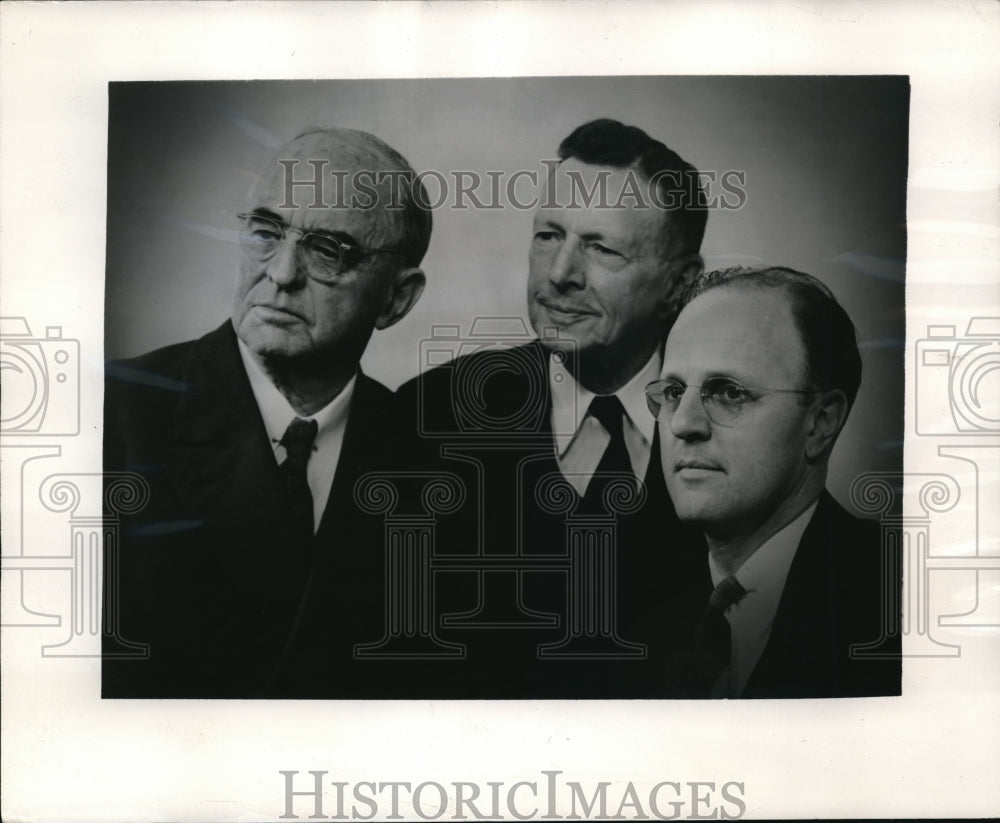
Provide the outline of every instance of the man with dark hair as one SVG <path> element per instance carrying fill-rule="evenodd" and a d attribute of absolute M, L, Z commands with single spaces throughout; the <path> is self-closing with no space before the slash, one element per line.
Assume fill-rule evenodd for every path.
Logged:
<path fill-rule="evenodd" d="M 418 267 L 429 242 L 431 224 L 407 160 L 373 135 L 354 130 L 308 130 L 279 150 L 254 184 L 240 221 L 240 263 L 231 317 L 204 337 L 106 366 L 104 471 L 141 473 L 151 491 L 147 508 L 123 523 L 119 576 L 107 571 L 103 696 L 112 697 L 313 697 L 366 694 L 363 672 L 352 666 L 354 645 L 378 630 L 382 609 L 382 522 L 363 519 L 353 498 L 356 479 L 390 460 L 399 426 L 392 393 L 359 371 L 359 361 L 373 331 L 391 326 L 407 314 L 421 294 L 425 277 Z M 149 647 L 148 660 L 118 659 L 118 635 Z M 342 183 L 339 192 L 321 191 L 333 171 Z M 347 207 L 328 207 L 334 197 Z"/>
<path fill-rule="evenodd" d="M 861 363 L 854 325 L 827 287 L 814 278 L 787 268 L 735 269 L 703 275 L 690 289 L 665 345 L 663 378 L 647 386 L 650 409 L 657 418 L 665 481 L 679 518 L 701 529 L 709 548 L 675 556 L 674 586 L 657 622 L 662 628 L 656 655 L 664 664 L 664 690 L 680 697 L 819 697 L 899 694 L 900 686 L 899 639 L 881 646 L 879 656 L 866 655 L 863 647 L 880 640 L 884 631 L 899 624 L 899 572 L 896 563 L 883 563 L 878 525 L 851 517 L 825 489 L 828 461 L 860 385 Z"/>
<path fill-rule="evenodd" d="M 679 241 L 681 251 L 688 254 L 698 254 L 704 234 L 707 220 L 706 198 L 699 181 L 697 169 L 659 141 L 651 138 L 642 130 L 634 126 L 627 126 L 610 119 L 598 119 L 581 125 L 561 142 L 558 151 L 560 162 L 572 158 L 593 166 L 632 170 L 646 184 L 629 190 L 634 199 L 671 212 L 664 241 Z"/>
<path fill-rule="evenodd" d="M 661 535 L 679 529 L 663 487 L 653 424 L 646 411 L 644 386 L 660 374 L 662 344 L 684 287 L 703 269 L 699 250 L 707 219 L 696 169 L 641 129 L 604 118 L 580 126 L 563 141 L 535 217 L 529 255 L 528 314 L 538 340 L 517 346 L 491 345 L 431 370 L 400 388 L 401 405 L 423 437 L 424 461 L 463 475 L 470 491 L 471 522 L 465 532 L 439 541 L 444 552 L 506 556 L 510 562 L 474 573 L 478 579 L 465 587 L 478 597 L 463 604 L 467 616 L 450 615 L 444 625 L 468 628 L 469 669 L 500 659 L 495 676 L 483 678 L 499 697 L 610 697 L 631 695 L 646 654 L 641 638 L 628 636 L 656 595 L 658 564 L 663 562 Z M 572 556 L 568 530 L 584 519 L 613 524 L 613 534 L 597 541 L 594 557 L 587 548 L 570 571 L 559 570 L 558 559 Z M 556 570 L 517 569 L 517 557 L 533 557 L 537 569 L 551 556 Z M 563 484 L 557 499 L 567 502 L 568 511 L 553 510 L 553 482 Z M 584 584 L 583 567 L 596 570 L 597 577 Z"/>
<path fill-rule="evenodd" d="M 536 212 L 529 262 L 528 309 L 532 324 L 546 349 L 565 353 L 565 372 L 590 395 L 612 396 L 640 373 L 653 373 L 663 340 L 683 289 L 703 268 L 699 252 L 707 217 L 696 171 L 672 151 L 637 128 L 599 119 L 578 128 L 559 145 L 560 163 L 550 179 L 550 195 Z M 582 189 L 608 193 L 602 201 L 578 204 L 575 197 L 564 203 L 564 192 Z M 558 329 L 559 336 L 542 335 L 542 328 Z M 663 198 L 641 195 L 661 188 Z M 574 342 L 571 347 L 559 342 L 565 336 Z M 641 400 L 641 386 L 636 387 L 634 400 Z M 675 208 L 662 208 L 658 203 L 677 203 Z M 634 427 L 636 414 L 626 421 Z"/>

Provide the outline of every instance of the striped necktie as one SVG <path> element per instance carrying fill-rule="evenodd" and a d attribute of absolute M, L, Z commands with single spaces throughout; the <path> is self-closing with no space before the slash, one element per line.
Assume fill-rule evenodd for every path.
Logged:
<path fill-rule="evenodd" d="M 725 614 L 728 609 L 748 593 L 733 575 L 720 582 L 712 592 L 696 632 L 694 658 L 701 696 L 712 698 L 728 697 L 728 672 L 731 660 L 731 629 Z"/>

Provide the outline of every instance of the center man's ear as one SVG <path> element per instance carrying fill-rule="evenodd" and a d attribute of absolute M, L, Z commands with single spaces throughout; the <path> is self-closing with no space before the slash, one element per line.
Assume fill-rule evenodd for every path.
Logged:
<path fill-rule="evenodd" d="M 830 451 L 845 422 L 849 411 L 849 404 L 842 390 L 836 389 L 827 393 L 812 407 L 808 421 L 808 429 L 805 448 L 807 460 L 818 460 Z"/>
<path fill-rule="evenodd" d="M 680 256 L 672 259 L 668 267 L 662 303 L 662 317 L 667 318 L 675 316 L 680 307 L 680 299 L 686 289 L 704 270 L 704 262 L 700 254 L 689 254 Z"/>
<path fill-rule="evenodd" d="M 416 303 L 424 290 L 426 279 L 423 271 L 419 268 L 406 268 L 398 271 L 388 286 L 382 312 L 378 316 L 375 323 L 375 328 L 380 330 L 392 326 L 404 317 Z"/>

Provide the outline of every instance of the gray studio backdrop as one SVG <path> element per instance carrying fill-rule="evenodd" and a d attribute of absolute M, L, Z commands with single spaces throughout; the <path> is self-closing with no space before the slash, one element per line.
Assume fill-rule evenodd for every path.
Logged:
<path fill-rule="evenodd" d="M 859 399 L 833 457 L 830 488 L 846 504 L 851 480 L 862 471 L 902 469 L 904 341 L 905 209 L 909 87 L 906 77 L 575 77 L 257 82 L 135 82 L 110 84 L 105 357 L 126 357 L 203 334 L 227 317 L 239 252 L 235 240 L 236 217 L 257 172 L 279 146 L 307 126 L 332 125 L 369 130 L 400 151 L 417 170 L 444 174 L 452 194 L 435 212 L 432 241 L 423 265 L 429 285 L 415 310 L 395 327 L 376 333 L 362 363 L 366 372 L 393 388 L 423 369 L 420 341 L 431 337 L 433 325 L 459 325 L 465 334 L 476 316 L 523 316 L 532 213 L 490 194 L 487 172 L 533 171 L 544 178 L 542 159 L 554 159 L 559 141 L 584 121 L 608 116 L 645 129 L 704 172 L 745 174 L 745 202 L 741 208 L 710 210 L 703 250 L 708 268 L 767 262 L 802 269 L 827 282 L 859 327 L 865 371 Z M 501 208 L 455 208 L 454 171 L 474 171 L 485 179 L 478 200 Z M 514 194 L 523 201 L 538 192 L 524 176 Z M 436 200 L 436 178 L 427 180 L 431 200 Z M 728 205 L 738 200 L 716 185 Z"/>

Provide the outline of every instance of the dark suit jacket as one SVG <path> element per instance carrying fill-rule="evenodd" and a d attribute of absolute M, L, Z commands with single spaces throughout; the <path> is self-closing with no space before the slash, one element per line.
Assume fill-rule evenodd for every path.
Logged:
<path fill-rule="evenodd" d="M 548 381 L 549 354 L 537 341 L 516 348 L 488 350 L 461 357 L 424 373 L 399 388 L 400 409 L 418 435 L 413 445 L 413 463 L 459 474 L 470 492 L 465 508 L 454 517 L 438 524 L 437 555 L 511 555 L 519 552 L 526 557 L 568 556 L 566 514 L 543 511 L 536 499 L 539 481 L 559 473 L 551 427 L 551 400 Z M 437 574 L 438 615 L 479 612 L 479 619 L 517 620 L 516 597 L 527 611 L 554 616 L 559 624 L 474 628 L 439 622 L 439 636 L 467 644 L 468 659 L 453 667 L 472 697 L 531 698 L 600 698 L 653 696 L 648 658 L 574 660 L 538 657 L 538 645 L 557 643 L 566 635 L 569 575 L 561 570 L 526 570 L 516 575 L 516 591 L 507 584 L 515 576 L 488 569 L 481 577 L 472 571 Z M 677 520 L 667 494 L 660 466 L 658 445 L 654 441 L 646 479 L 646 502 L 636 513 L 618 515 L 616 536 L 617 578 L 613 588 L 618 636 L 629 643 L 644 644 L 649 611 L 658 602 L 670 564 L 670 549 L 692 533 Z"/>
<path fill-rule="evenodd" d="M 879 524 L 853 517 L 824 491 L 799 544 L 781 596 L 768 642 L 743 691 L 742 698 L 834 697 L 897 695 L 901 693 L 900 620 L 901 565 L 899 556 L 882 546 Z M 686 681 L 683 661 L 712 588 L 705 545 L 679 559 L 679 576 L 688 582 L 660 607 L 657 621 L 662 628 L 654 653 L 660 661 L 664 696 L 695 697 Z"/>
<path fill-rule="evenodd" d="M 353 644 L 380 639 L 384 622 L 382 519 L 361 513 L 353 498 L 355 480 L 364 473 L 389 466 L 399 425 L 391 392 L 359 373 L 329 501 L 313 544 L 311 565 L 294 562 L 300 556 L 289 542 L 276 461 L 238 351 L 235 334 L 229 321 L 200 339 L 161 349 L 130 361 L 108 364 L 106 377 L 104 471 L 136 471 L 146 479 L 152 492 L 147 507 L 121 521 L 117 577 L 106 573 L 105 601 L 119 604 L 118 620 L 106 616 L 106 656 L 120 649 L 113 630 L 126 640 L 150 645 L 149 660 L 105 658 L 102 691 L 104 697 L 281 697 L 398 696 L 398 690 L 378 667 L 360 666 L 353 656 Z"/>

